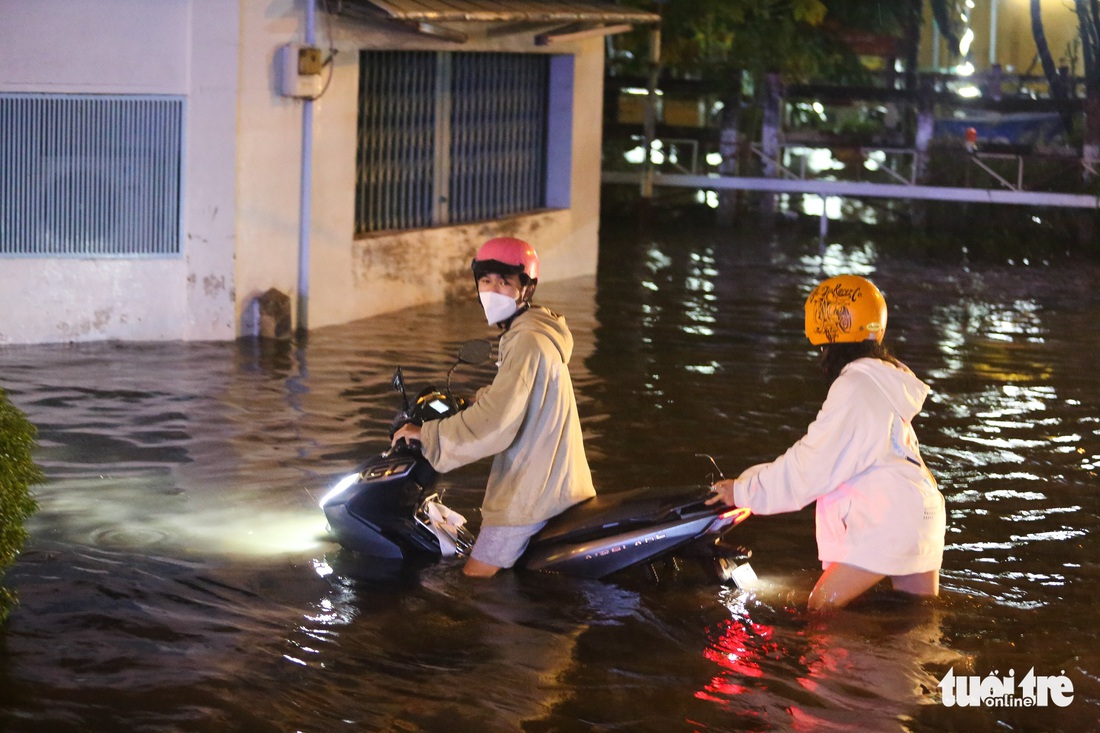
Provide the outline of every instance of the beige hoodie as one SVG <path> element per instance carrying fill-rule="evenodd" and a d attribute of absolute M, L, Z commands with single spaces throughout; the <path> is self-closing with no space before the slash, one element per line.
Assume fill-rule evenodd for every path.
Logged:
<path fill-rule="evenodd" d="M 538 306 L 534 306 L 517 317 L 501 338 L 499 370 L 492 384 L 480 391 L 476 403 L 452 417 L 424 423 L 421 436 L 422 453 L 437 471 L 444 472 L 494 455 L 482 508 L 484 525 L 525 525 L 547 520 L 579 502 L 596 494 L 583 446 L 582 435 L 568 364 L 574 343 L 564 318 Z"/>

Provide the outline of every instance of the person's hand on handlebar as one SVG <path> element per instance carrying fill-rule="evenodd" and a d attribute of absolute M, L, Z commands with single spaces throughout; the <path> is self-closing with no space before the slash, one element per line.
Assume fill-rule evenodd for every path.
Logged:
<path fill-rule="evenodd" d="M 391 447 L 397 444 L 399 440 L 404 439 L 409 444 L 420 441 L 421 431 L 421 427 L 413 423 L 406 423 L 396 430 L 391 441 Z"/>

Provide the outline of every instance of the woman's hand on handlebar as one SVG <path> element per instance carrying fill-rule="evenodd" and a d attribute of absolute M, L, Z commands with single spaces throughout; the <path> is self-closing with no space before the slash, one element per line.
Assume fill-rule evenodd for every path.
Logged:
<path fill-rule="evenodd" d="M 421 432 L 421 426 L 411 423 L 407 423 L 396 430 L 391 441 L 391 447 L 397 444 L 398 441 L 404 439 L 409 445 L 413 442 L 420 442 Z"/>
<path fill-rule="evenodd" d="M 720 501 L 729 506 L 734 506 L 734 480 L 730 479 L 724 479 L 715 483 L 711 486 L 711 490 L 715 495 L 706 500 L 706 504 L 711 505 L 718 503 Z"/>

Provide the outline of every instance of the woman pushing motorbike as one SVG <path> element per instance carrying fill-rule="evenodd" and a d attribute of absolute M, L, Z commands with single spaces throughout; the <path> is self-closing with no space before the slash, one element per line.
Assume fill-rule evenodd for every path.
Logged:
<path fill-rule="evenodd" d="M 805 334 L 812 344 L 821 348 L 821 364 L 828 386 L 827 398 L 805 435 L 776 460 L 748 468 L 739 477 L 715 482 L 709 502 L 746 507 L 761 515 L 796 511 L 816 501 L 816 534 L 819 558 L 824 570 L 809 597 L 810 610 L 840 608 L 888 576 L 895 590 L 922 596 L 937 596 L 946 527 L 945 501 L 921 456 L 912 421 L 921 410 L 930 388 L 895 358 L 882 343 L 887 321 L 887 303 L 878 288 L 863 276 L 843 275 L 825 280 L 812 291 L 805 304 Z"/>

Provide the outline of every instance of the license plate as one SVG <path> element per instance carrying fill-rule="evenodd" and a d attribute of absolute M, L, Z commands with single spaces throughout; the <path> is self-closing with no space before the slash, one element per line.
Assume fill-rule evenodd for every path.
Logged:
<path fill-rule="evenodd" d="M 722 582 L 727 583 L 732 582 L 740 589 L 746 589 L 757 583 L 757 576 L 749 563 L 743 563 L 739 565 L 734 561 L 728 558 L 718 557 L 717 559 L 719 574 Z"/>

